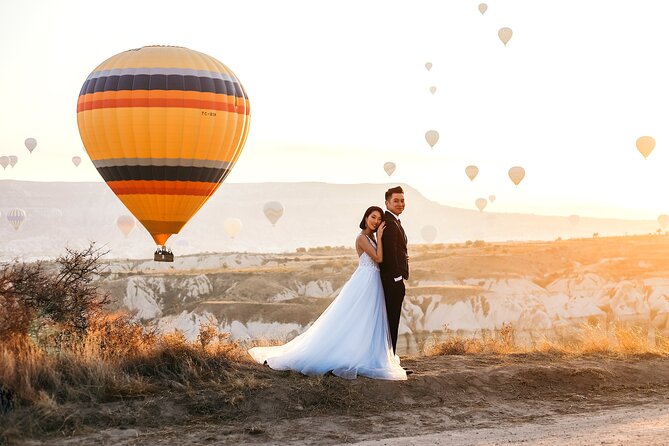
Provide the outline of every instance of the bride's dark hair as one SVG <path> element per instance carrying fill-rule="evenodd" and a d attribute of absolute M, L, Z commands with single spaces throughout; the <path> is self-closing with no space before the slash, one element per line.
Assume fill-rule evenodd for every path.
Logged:
<path fill-rule="evenodd" d="M 367 218 L 372 212 L 377 211 L 381 216 L 383 218 L 384 213 L 382 209 L 380 207 L 376 206 L 371 206 L 366 210 L 364 215 L 359 225 L 360 229 L 365 229 L 366 227 L 366 220 Z"/>

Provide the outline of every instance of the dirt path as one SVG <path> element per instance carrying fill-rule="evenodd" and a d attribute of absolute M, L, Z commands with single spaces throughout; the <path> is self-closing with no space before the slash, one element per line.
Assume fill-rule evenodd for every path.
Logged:
<path fill-rule="evenodd" d="M 407 358 L 402 362 L 416 371 L 405 383 L 363 379 L 348 381 L 334 377 L 307 377 L 291 372 L 277 372 L 250 363 L 245 371 L 240 371 L 240 379 L 255 382 L 255 388 L 236 395 L 216 388 L 196 388 L 101 404 L 82 404 L 60 407 L 66 415 L 60 433 L 41 438 L 26 439 L 17 444 L 36 445 L 163 445 L 270 444 L 323 445 L 363 442 L 372 445 L 427 444 L 482 445 L 523 443 L 528 444 L 605 444 L 653 444 L 655 434 L 666 440 L 669 424 L 669 359 L 654 357 L 619 359 L 608 357 L 558 357 L 547 355 L 504 355 L 500 356 L 454 356 Z"/>
<path fill-rule="evenodd" d="M 529 446 L 568 444 L 572 446 L 612 445 L 658 446 L 667 444 L 669 436 L 669 405 L 651 405 L 647 406 L 615 409 L 584 415 L 565 415 L 552 417 L 536 422 L 517 424 L 505 424 L 492 428 L 476 428 L 452 430 L 437 434 L 358 442 L 356 446 L 397 446 L 401 445 L 424 446 L 463 446 L 468 445 L 487 446 L 521 444 Z"/>

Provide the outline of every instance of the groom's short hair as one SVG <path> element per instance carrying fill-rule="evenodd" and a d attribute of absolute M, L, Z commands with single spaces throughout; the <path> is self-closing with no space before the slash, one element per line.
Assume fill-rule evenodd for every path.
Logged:
<path fill-rule="evenodd" d="M 393 194 L 395 193 L 399 193 L 403 194 L 404 192 L 400 185 L 387 190 L 385 193 L 385 201 L 389 201 Z"/>

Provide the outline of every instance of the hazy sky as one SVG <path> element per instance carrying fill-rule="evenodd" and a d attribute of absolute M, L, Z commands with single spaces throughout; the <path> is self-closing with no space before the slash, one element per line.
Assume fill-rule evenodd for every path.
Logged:
<path fill-rule="evenodd" d="M 98 63 L 126 49 L 155 44 L 179 45 L 203 52 L 220 60 L 235 72 L 249 93 L 252 116 L 249 140 L 228 182 L 321 181 L 340 183 L 405 182 L 441 204 L 473 208 L 476 197 L 498 196 L 490 211 L 651 219 L 669 211 L 665 181 L 669 157 L 669 69 L 665 60 L 669 46 L 668 3 L 660 1 L 527 0 L 488 1 L 486 14 L 479 13 L 478 1 L 460 0 L 417 1 L 216 1 L 180 2 L 120 1 L 112 2 L 1 0 L 0 5 L 0 123 L 0 155 L 19 155 L 17 167 L 0 170 L 0 179 L 75 181 L 102 181 L 85 154 L 77 129 L 75 107 L 81 84 Z M 649 134 L 658 141 L 655 150 L 646 161 L 635 149 L 636 138 Z M 513 165 L 524 166 L 528 175 L 517 188 L 506 174 Z M 500 27 L 511 27 L 514 34 L 506 48 L 496 35 Z M 432 150 L 425 141 L 426 130 L 439 130 L 440 140 Z M 463 171 L 468 164 L 479 165 L 480 175 L 471 183 Z M 38 139 L 38 148 L 30 155 L 22 143 L 28 136 Z M 382 169 L 384 161 L 394 161 L 398 168 L 390 179 Z M 70 161 L 75 154 L 85 159 L 77 169 Z"/>

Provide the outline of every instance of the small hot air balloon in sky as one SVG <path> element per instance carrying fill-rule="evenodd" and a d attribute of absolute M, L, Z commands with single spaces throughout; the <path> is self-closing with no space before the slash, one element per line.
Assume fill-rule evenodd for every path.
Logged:
<path fill-rule="evenodd" d="M 439 133 L 435 130 L 430 130 L 426 132 L 425 137 L 426 140 L 432 149 L 439 139 Z"/>
<path fill-rule="evenodd" d="M 471 181 L 473 181 L 478 174 L 479 170 L 477 166 L 473 165 L 470 165 L 465 168 L 465 172 Z"/>
<path fill-rule="evenodd" d="M 496 199 L 496 196 L 494 195 L 490 195 L 488 198 L 488 200 L 491 202 L 489 203 L 494 203 Z"/>
<path fill-rule="evenodd" d="M 478 209 L 482 212 L 485 208 L 487 204 L 487 200 L 484 198 L 479 198 L 475 200 L 475 204 Z"/>
<path fill-rule="evenodd" d="M 422 227 L 421 231 L 421 235 L 425 241 L 425 242 L 429 244 L 433 242 L 436 238 L 437 234 L 437 228 L 431 225 L 427 225 Z"/>
<path fill-rule="evenodd" d="M 636 142 L 636 146 L 639 152 L 643 155 L 646 160 L 655 147 L 656 143 L 653 137 L 647 136 L 643 136 L 638 138 Z"/>
<path fill-rule="evenodd" d="M 429 86 L 429 91 L 434 95 L 437 89 L 437 87 L 435 86 L 431 86 L 430 88 Z"/>
<path fill-rule="evenodd" d="M 228 218 L 223 222 L 224 230 L 229 237 L 234 238 L 240 233 L 243 227 L 242 221 L 237 218 Z"/>
<path fill-rule="evenodd" d="M 575 215 L 570 215 L 568 218 L 571 225 L 575 226 L 576 225 L 580 222 L 580 218 L 579 216 L 574 214 Z"/>
<path fill-rule="evenodd" d="M 266 202 L 263 208 L 263 211 L 266 217 L 272 224 L 273 227 L 284 213 L 284 209 L 283 205 L 279 202 L 275 201 Z"/>
<path fill-rule="evenodd" d="M 106 183 L 135 217 L 149 232 L 157 245 L 164 247 L 169 237 L 179 231 L 213 194 L 231 171 L 242 151 L 249 130 L 250 112 L 248 97 L 240 81 L 230 69 L 211 56 L 182 47 L 168 46 L 148 46 L 123 52 L 111 57 L 95 68 L 83 84 L 77 103 L 77 121 L 83 144 L 92 162 Z"/>
<path fill-rule="evenodd" d="M 499 28 L 498 35 L 500 39 L 504 44 L 506 46 L 513 34 L 513 33 L 511 29 L 507 27 L 504 27 L 500 29 Z"/>
<path fill-rule="evenodd" d="M 17 208 L 11 210 L 7 212 L 7 216 L 6 217 L 8 222 L 13 226 L 15 230 L 18 230 L 25 220 L 26 214 L 24 210 Z"/>
<path fill-rule="evenodd" d="M 24 143 L 26 147 L 29 151 L 31 153 L 36 148 L 37 144 L 37 142 L 35 138 L 29 138 L 25 139 Z"/>
<path fill-rule="evenodd" d="M 18 157 L 15 155 L 11 155 L 8 157 L 9 159 L 10 166 L 13 168 L 16 165 L 18 161 Z"/>
<path fill-rule="evenodd" d="M 525 175 L 525 169 L 519 166 L 515 166 L 509 169 L 508 174 L 513 183 L 517 186 L 519 185 L 519 184 L 523 179 Z"/>
<path fill-rule="evenodd" d="M 669 215 L 668 215 L 663 214 L 659 216 L 657 220 L 660 226 L 664 229 L 669 223 Z"/>
<path fill-rule="evenodd" d="M 386 175 L 391 176 L 394 172 L 396 169 L 396 164 L 393 162 L 388 162 L 384 163 L 384 171 L 388 174 Z"/>
<path fill-rule="evenodd" d="M 483 3 L 481 3 L 478 5 L 478 9 L 482 15 L 486 12 L 488 7 L 487 4 Z"/>
<path fill-rule="evenodd" d="M 72 163 L 76 166 L 74 167 L 78 167 L 81 162 L 81 157 L 77 156 L 73 156 L 75 157 L 72 157 Z"/>
<path fill-rule="evenodd" d="M 130 215 L 125 214 L 118 217 L 116 222 L 119 229 L 124 235 L 126 238 L 135 226 L 135 218 Z"/>
<path fill-rule="evenodd" d="M 10 160 L 8 156 L 0 156 L 0 165 L 3 169 L 4 170 L 10 164 Z"/>
<path fill-rule="evenodd" d="M 431 62 L 427 62 L 425 65 L 426 69 L 429 71 L 430 71 L 432 67 L 432 63 Z"/>

